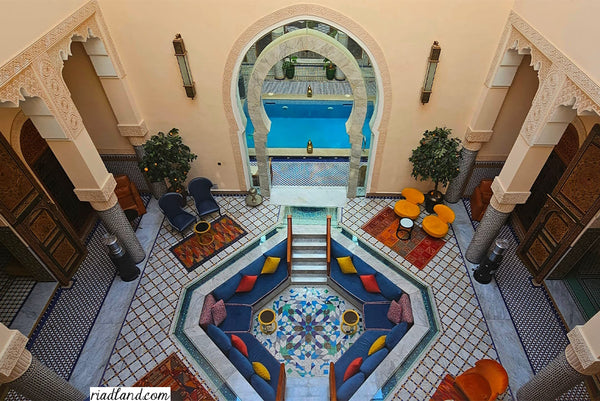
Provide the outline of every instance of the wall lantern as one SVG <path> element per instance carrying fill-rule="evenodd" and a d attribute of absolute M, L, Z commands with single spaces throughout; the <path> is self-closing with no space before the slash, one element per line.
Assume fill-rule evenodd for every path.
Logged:
<path fill-rule="evenodd" d="M 431 50 L 428 61 L 426 74 L 424 84 L 422 89 L 421 100 L 422 104 L 428 103 L 431 95 L 434 78 L 436 70 L 439 60 L 441 49 L 438 42 L 434 40 Z"/>
<path fill-rule="evenodd" d="M 176 34 L 173 44 L 174 49 L 177 60 L 182 77 L 185 90 L 188 97 L 193 99 L 196 94 L 195 88 L 190 69 L 187 54 L 183 40 L 180 34 Z"/>

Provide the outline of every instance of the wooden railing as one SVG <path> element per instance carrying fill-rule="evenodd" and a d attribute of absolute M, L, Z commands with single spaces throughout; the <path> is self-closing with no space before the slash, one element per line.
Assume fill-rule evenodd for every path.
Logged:
<path fill-rule="evenodd" d="M 337 401 L 336 387 L 335 378 L 334 363 L 330 361 L 329 375 L 329 379 L 330 397 L 330 401 Z"/>
<path fill-rule="evenodd" d="M 327 274 L 329 277 L 330 273 L 331 253 L 331 215 L 327 215 L 326 234 L 326 247 L 327 269 Z"/>
<path fill-rule="evenodd" d="M 285 399 L 286 379 L 286 375 L 285 368 L 283 363 L 280 364 L 280 369 L 278 383 L 276 395 L 276 401 L 284 401 Z"/>
<path fill-rule="evenodd" d="M 287 235 L 287 253 L 288 275 L 292 276 L 291 275 L 292 259 L 291 255 L 292 251 L 292 243 L 293 239 L 292 226 L 292 215 L 290 214 L 288 215 L 287 216 L 287 224 L 288 228 Z"/>

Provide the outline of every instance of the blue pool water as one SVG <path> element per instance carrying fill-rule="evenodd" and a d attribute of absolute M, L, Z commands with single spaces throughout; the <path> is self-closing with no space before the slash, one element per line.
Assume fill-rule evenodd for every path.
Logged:
<path fill-rule="evenodd" d="M 345 124 L 353 107 L 353 101 L 289 100 L 263 100 L 265 110 L 271 122 L 271 130 L 267 138 L 267 148 L 305 148 L 309 139 L 312 141 L 314 148 L 350 148 L 349 138 L 345 128 Z M 363 148 L 367 150 L 370 146 L 370 131 L 369 124 L 373 111 L 373 102 L 368 102 L 367 114 L 363 128 L 363 134 L 365 142 Z M 248 148 L 254 148 L 254 128 L 248 115 L 247 103 L 244 103 L 244 112 L 247 118 L 246 135 Z"/>

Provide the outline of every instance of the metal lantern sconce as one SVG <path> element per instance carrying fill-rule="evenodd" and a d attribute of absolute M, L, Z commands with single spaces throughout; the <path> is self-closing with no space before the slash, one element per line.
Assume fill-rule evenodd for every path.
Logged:
<path fill-rule="evenodd" d="M 196 92 L 189 65 L 187 54 L 183 40 L 180 34 L 176 34 L 175 38 L 173 41 L 173 45 L 175 53 L 183 81 L 184 86 L 186 93 L 188 97 L 194 99 Z"/>
<path fill-rule="evenodd" d="M 438 42 L 434 41 L 431 49 L 428 61 L 426 74 L 421 96 L 421 100 L 422 104 L 428 103 L 431 95 L 434 78 L 436 70 L 439 60 L 441 49 Z"/>

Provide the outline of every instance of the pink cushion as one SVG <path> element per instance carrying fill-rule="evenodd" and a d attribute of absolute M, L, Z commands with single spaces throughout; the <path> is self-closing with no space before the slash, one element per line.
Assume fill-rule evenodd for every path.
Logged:
<path fill-rule="evenodd" d="M 344 374 L 343 380 L 345 381 L 351 377 L 359 371 L 362 363 L 363 358 L 361 357 L 357 357 L 359 358 L 354 359 L 348 366 Z"/>
<path fill-rule="evenodd" d="M 233 334 L 231 336 L 231 341 L 233 346 L 245 356 L 248 357 L 248 352 L 247 347 L 244 341 L 239 337 Z"/>
<path fill-rule="evenodd" d="M 388 310 L 387 317 L 392 323 L 397 324 L 401 322 L 402 314 L 402 306 L 394 300 L 393 300 L 390 305 L 389 309 Z"/>
<path fill-rule="evenodd" d="M 252 290 L 254 286 L 258 276 L 254 275 L 255 276 L 243 275 L 242 279 L 239 284 L 235 292 L 237 293 L 240 292 L 248 292 Z"/>
<path fill-rule="evenodd" d="M 211 307 L 217 302 L 212 294 L 208 294 L 205 298 L 203 306 L 200 317 L 199 323 L 202 328 L 206 329 L 209 325 L 214 323 L 213 321 Z"/>
<path fill-rule="evenodd" d="M 215 325 L 218 326 L 225 320 L 227 315 L 225 305 L 223 300 L 219 300 L 219 301 L 215 303 L 211 309 L 212 313 L 213 320 Z"/>
<path fill-rule="evenodd" d="M 381 292 L 378 285 L 376 280 L 375 275 L 371 274 L 369 275 L 360 275 L 360 278 L 364 287 L 368 292 L 375 293 L 379 293 Z"/>
<path fill-rule="evenodd" d="M 401 306 L 402 310 L 402 314 L 401 321 L 406 322 L 413 325 L 414 321 L 410 300 L 409 296 L 406 294 L 404 294 L 400 297 L 399 302 L 400 307 Z"/>

